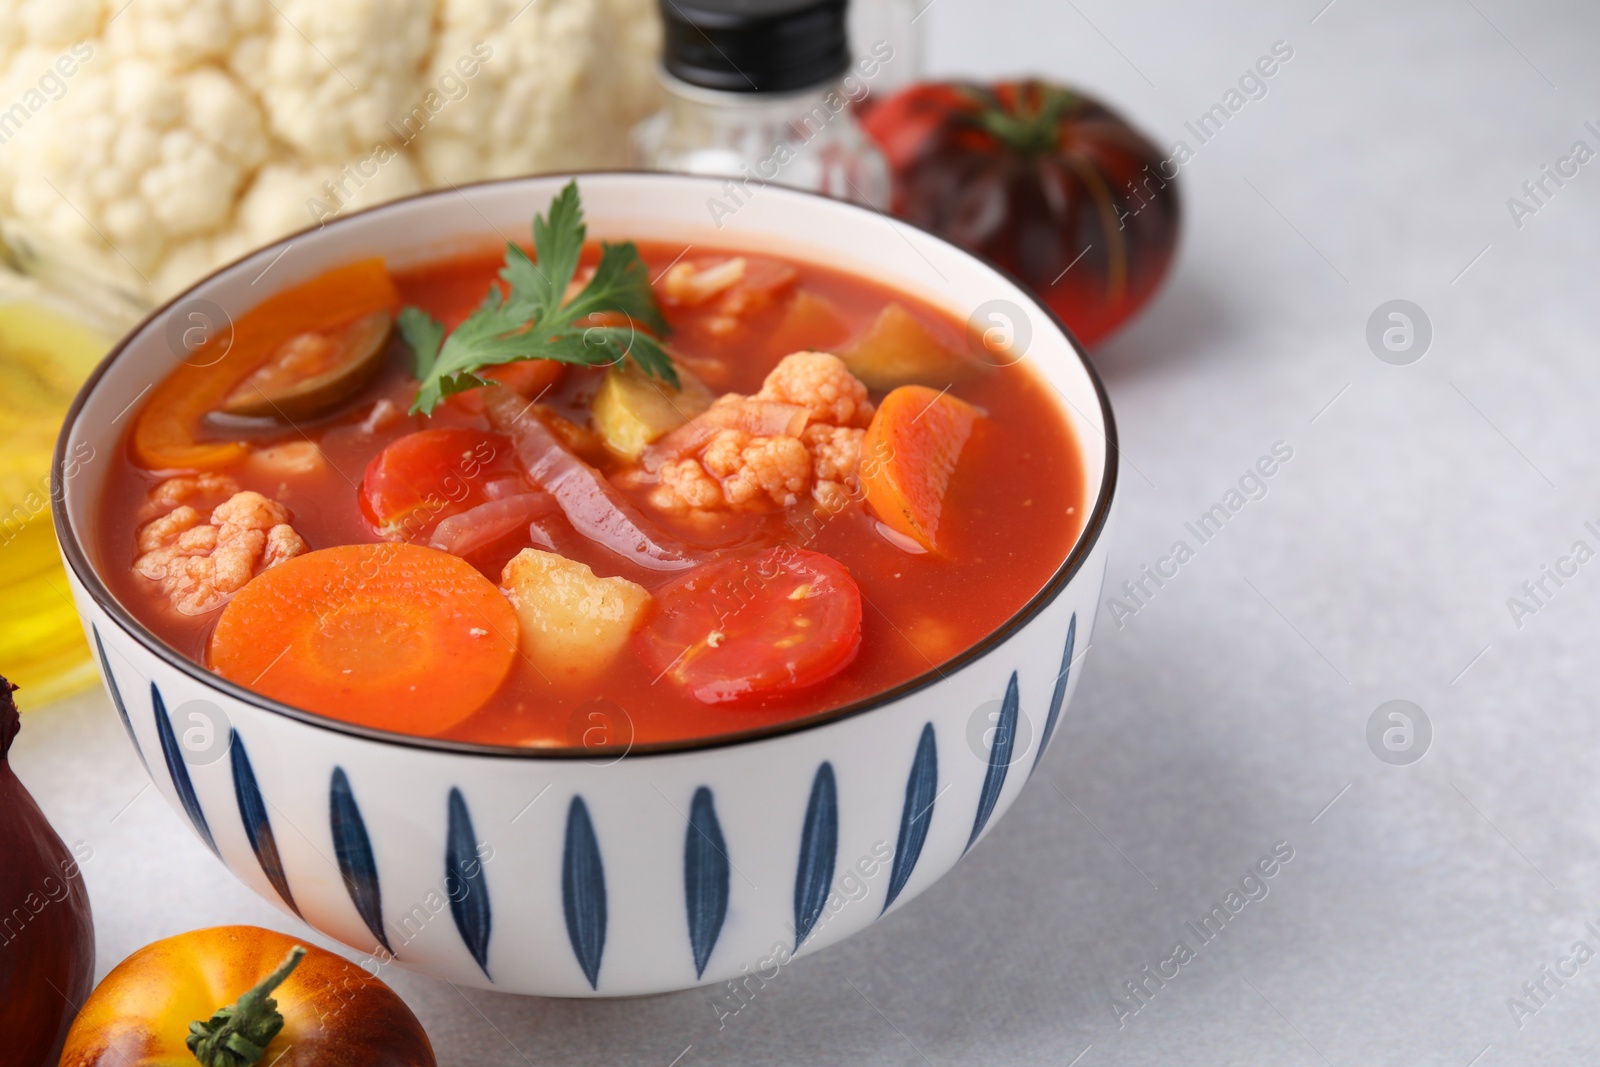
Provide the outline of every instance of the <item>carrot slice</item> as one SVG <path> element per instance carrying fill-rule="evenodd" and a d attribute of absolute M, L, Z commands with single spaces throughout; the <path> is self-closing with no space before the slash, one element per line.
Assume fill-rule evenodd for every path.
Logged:
<path fill-rule="evenodd" d="M 932 554 L 947 555 L 939 535 L 944 497 L 962 451 L 980 414 L 974 407 L 948 394 L 920 385 L 906 385 L 892 391 L 883 399 L 862 441 L 860 476 L 867 503 L 888 528 L 909 538 Z"/>
<path fill-rule="evenodd" d="M 414 544 L 386 543 L 337 546 L 300 555 L 261 573 L 236 594 L 221 614 L 210 643 L 210 667 L 224 677 L 282 702 L 343 721 L 419 736 L 437 734 L 470 716 L 500 687 L 515 658 L 520 627 L 513 607 L 491 582 L 456 556 Z"/>
<path fill-rule="evenodd" d="M 248 447 L 240 441 L 200 441 L 201 421 L 207 413 L 218 408 L 243 380 L 267 362 L 285 341 L 301 333 L 327 331 L 380 309 L 397 310 L 400 298 L 381 258 L 369 258 L 337 268 L 300 285 L 277 293 L 227 324 L 208 321 L 203 311 L 189 312 L 193 322 L 175 321 L 178 327 L 210 331 L 193 351 L 174 351 L 181 363 L 157 385 L 135 424 L 132 444 L 135 461 L 149 469 L 216 470 L 243 457 Z M 185 312 L 181 303 L 168 314 L 182 317 Z"/>

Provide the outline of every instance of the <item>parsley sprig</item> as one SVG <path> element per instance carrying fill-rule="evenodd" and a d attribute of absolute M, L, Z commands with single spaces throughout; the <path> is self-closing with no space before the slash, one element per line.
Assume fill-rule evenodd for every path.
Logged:
<path fill-rule="evenodd" d="M 487 384 L 477 370 L 533 357 L 589 366 L 609 366 L 630 357 L 642 370 L 676 387 L 679 381 L 670 357 L 658 340 L 669 328 L 654 297 L 645 265 L 633 242 L 604 243 L 592 279 L 568 301 L 563 299 L 577 270 L 587 231 L 576 181 L 571 181 L 552 201 L 547 216 L 535 216 L 532 225 L 534 260 L 515 244 L 508 244 L 499 286 L 492 286 L 481 305 L 447 337 L 443 325 L 416 306 L 403 307 L 396 322 L 414 354 L 416 378 L 421 383 L 410 411 L 430 414 L 445 396 Z M 598 313 L 620 313 L 630 320 L 626 325 L 581 325 L 584 319 Z"/>

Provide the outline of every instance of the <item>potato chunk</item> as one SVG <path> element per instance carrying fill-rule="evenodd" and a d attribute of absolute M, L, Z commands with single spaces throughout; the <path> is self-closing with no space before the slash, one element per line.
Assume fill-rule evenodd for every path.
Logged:
<path fill-rule="evenodd" d="M 963 354 L 947 347 L 901 304 L 893 302 L 884 308 L 867 332 L 853 345 L 839 354 L 853 374 L 875 390 L 888 390 L 907 384 L 921 384 L 940 388 L 961 380 L 971 374 L 980 365 Z"/>
<path fill-rule="evenodd" d="M 609 449 L 625 458 L 634 459 L 653 441 L 705 411 L 714 398 L 709 388 L 680 364 L 677 369 L 681 389 L 675 390 L 667 383 L 651 377 L 629 362 L 610 369 L 592 404 L 593 423 Z"/>
<path fill-rule="evenodd" d="M 520 649 L 541 673 L 552 680 L 586 680 L 600 673 L 624 646 L 652 598 L 643 587 L 620 577 L 600 578 L 587 566 L 556 554 L 529 548 L 510 559 L 503 572 L 501 586 L 516 610 L 521 626 Z"/>
<path fill-rule="evenodd" d="M 808 289 L 803 289 L 796 294 L 767 344 L 771 351 L 791 352 L 805 350 L 837 351 L 849 338 L 851 331 L 847 321 L 832 302 Z"/>

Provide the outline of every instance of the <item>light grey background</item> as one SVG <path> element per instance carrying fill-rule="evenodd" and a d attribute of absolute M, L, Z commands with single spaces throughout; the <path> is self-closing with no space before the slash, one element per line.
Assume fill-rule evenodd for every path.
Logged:
<path fill-rule="evenodd" d="M 1112 100 L 1163 143 L 1195 139 L 1184 129 L 1280 39 L 1295 55 L 1183 170 L 1186 239 L 1171 283 L 1146 315 L 1096 353 L 1115 402 L 1126 458 L 1107 594 L 1155 560 L 1277 440 L 1294 448 L 1263 499 L 1250 503 L 1120 630 L 1106 609 L 1051 757 L 1008 817 L 946 880 L 865 934 L 787 969 L 720 1029 L 710 990 L 617 1002 L 548 1002 L 466 990 L 402 973 L 390 978 L 426 1024 L 444 1064 L 1070 1064 L 1485 1064 L 1576 1062 L 1597 1056 L 1600 961 L 1591 962 L 1518 1028 L 1506 1001 L 1600 926 L 1600 730 L 1594 710 L 1600 562 L 1591 562 L 1516 627 L 1506 600 L 1600 524 L 1595 235 L 1600 234 L 1600 161 L 1588 164 L 1518 228 L 1506 200 L 1580 139 L 1600 150 L 1596 10 L 1590 4 L 1474 0 L 1179 4 L 1104 0 L 935 0 L 924 18 L 933 73 L 1046 72 Z M 87 841 L 102 973 L 144 942 L 193 927 L 246 921 L 306 933 L 229 877 L 153 790 L 99 693 L 27 719 L 13 761 L 65 838 Z M 1416 302 L 1433 322 L 1432 349 L 1410 367 L 1380 363 L 1365 342 L 1368 315 L 1392 298 Z M 1433 722 L 1432 750 L 1410 767 L 1381 763 L 1365 741 L 1372 710 L 1391 698 L 1415 701 Z M 1185 930 L 1279 840 L 1295 856 L 1216 941 L 1203 947 Z M 1111 997 L 1182 937 L 1199 955 L 1119 1030 Z"/>

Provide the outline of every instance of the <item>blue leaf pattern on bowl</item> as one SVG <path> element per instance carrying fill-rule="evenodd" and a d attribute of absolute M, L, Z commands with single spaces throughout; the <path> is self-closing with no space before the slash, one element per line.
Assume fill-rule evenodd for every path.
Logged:
<path fill-rule="evenodd" d="M 1015 739 L 1020 702 L 1017 671 L 1012 671 L 1000 713 L 1000 718 L 990 747 L 988 765 L 971 834 L 963 852 L 969 850 L 982 833 L 993 812 L 1006 780 Z"/>
<path fill-rule="evenodd" d="M 1074 611 L 1070 619 L 1059 671 L 1051 697 L 1045 726 L 1041 736 L 1030 776 L 1037 768 L 1056 728 L 1065 697 L 1075 646 L 1076 615 Z"/>
<path fill-rule="evenodd" d="M 799 948 L 812 931 L 826 902 L 836 861 L 838 808 L 835 776 L 831 763 L 824 761 L 816 772 L 805 815 L 794 894 L 795 949 Z"/>
<path fill-rule="evenodd" d="M 934 729 L 930 721 L 923 728 L 906 783 L 904 802 L 885 903 L 880 913 L 887 911 L 909 880 L 925 843 L 930 828 L 937 791 L 937 753 Z"/>
<path fill-rule="evenodd" d="M 115 708 L 126 732 L 141 762 L 149 773 L 149 765 L 136 736 L 127 708 L 110 666 L 103 642 L 97 627 L 91 624 L 91 628 L 103 675 Z"/>
<path fill-rule="evenodd" d="M 492 981 L 487 965 L 491 925 L 491 915 L 486 876 L 477 854 L 476 837 L 464 797 L 458 788 L 451 788 L 448 800 L 448 827 L 446 849 L 446 890 L 455 924 L 468 950 L 486 977 Z"/>
<path fill-rule="evenodd" d="M 347 891 L 361 919 L 378 942 L 391 955 L 395 955 L 383 927 L 380 885 L 369 836 L 345 771 L 340 767 L 335 767 L 330 784 L 330 826 L 337 863 Z"/>
<path fill-rule="evenodd" d="M 701 786 L 696 790 L 691 805 L 684 854 L 684 872 L 689 934 L 698 979 L 702 976 L 725 920 L 729 900 L 730 866 L 724 837 L 716 814 L 711 789 Z"/>
<path fill-rule="evenodd" d="M 580 965 L 592 988 L 598 990 L 598 977 L 604 948 L 607 920 L 607 904 L 603 865 L 597 840 L 587 808 L 581 797 L 575 796 L 569 806 L 562 866 L 563 909 L 570 942 Z"/>
<path fill-rule="evenodd" d="M 156 685 L 151 682 L 152 708 L 164 759 L 168 772 L 181 803 L 196 831 L 209 849 L 220 858 L 220 854 L 192 783 L 161 694 Z"/>
<path fill-rule="evenodd" d="M 230 758 L 236 799 L 242 823 L 248 840 L 265 876 L 286 905 L 299 916 L 300 911 L 292 895 L 268 815 L 266 803 L 261 792 L 245 747 L 237 731 L 230 728 Z"/>

